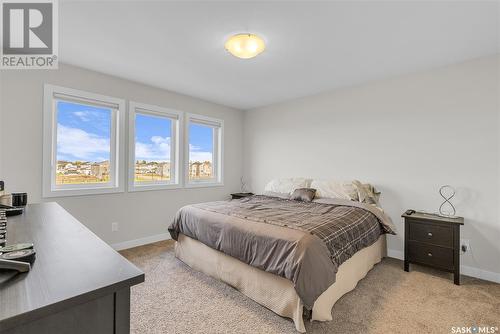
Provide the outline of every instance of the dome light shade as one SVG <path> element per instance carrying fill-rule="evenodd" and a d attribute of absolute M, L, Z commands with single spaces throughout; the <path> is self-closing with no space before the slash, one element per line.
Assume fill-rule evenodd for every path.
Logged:
<path fill-rule="evenodd" d="M 238 58 L 247 59 L 252 58 L 263 52 L 265 48 L 265 44 L 263 39 L 256 35 L 248 33 L 238 34 L 232 36 L 226 41 L 225 45 L 225 49 L 233 55 Z"/>

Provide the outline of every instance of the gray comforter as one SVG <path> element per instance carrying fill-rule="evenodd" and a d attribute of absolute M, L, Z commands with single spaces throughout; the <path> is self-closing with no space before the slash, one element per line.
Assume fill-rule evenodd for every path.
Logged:
<path fill-rule="evenodd" d="M 320 200 L 312 202 L 302 202 L 266 196 L 251 196 L 238 201 L 220 201 L 186 206 L 180 209 L 169 229 L 172 238 L 176 239 L 180 233 L 197 240 L 212 248 L 238 259 L 250 265 L 291 280 L 298 294 L 307 309 L 311 309 L 315 301 L 335 280 L 335 276 L 339 266 L 358 251 L 374 243 L 382 233 L 395 233 L 391 221 L 380 209 L 356 202 L 341 200 Z"/>

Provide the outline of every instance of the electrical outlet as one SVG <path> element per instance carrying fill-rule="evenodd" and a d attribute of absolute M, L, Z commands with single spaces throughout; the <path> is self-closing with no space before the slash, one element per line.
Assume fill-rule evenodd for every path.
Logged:
<path fill-rule="evenodd" d="M 119 230 L 119 223 L 117 222 L 112 222 L 111 224 L 111 228 L 112 232 L 115 232 Z"/>
<path fill-rule="evenodd" d="M 462 253 L 466 253 L 466 252 L 470 251 L 470 240 L 466 239 L 461 239 L 460 245 L 460 249 Z"/>

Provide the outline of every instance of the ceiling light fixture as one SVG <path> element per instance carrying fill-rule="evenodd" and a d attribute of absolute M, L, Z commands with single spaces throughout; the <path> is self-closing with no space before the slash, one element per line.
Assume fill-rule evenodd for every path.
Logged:
<path fill-rule="evenodd" d="M 256 35 L 248 33 L 238 34 L 232 36 L 226 41 L 225 45 L 225 49 L 233 55 L 238 58 L 247 59 L 252 58 L 263 52 L 265 48 L 265 44 L 263 39 Z"/>

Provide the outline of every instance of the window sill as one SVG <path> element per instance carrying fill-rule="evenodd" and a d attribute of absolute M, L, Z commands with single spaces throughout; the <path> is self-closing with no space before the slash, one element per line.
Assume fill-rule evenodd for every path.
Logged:
<path fill-rule="evenodd" d="M 196 188 L 215 187 L 223 187 L 225 183 L 221 182 L 194 182 L 188 183 L 187 181 L 184 187 L 187 188 Z"/>
<path fill-rule="evenodd" d="M 89 188 L 71 189 L 47 190 L 43 192 L 43 198 L 62 197 L 93 195 L 107 194 L 116 193 L 123 193 L 124 191 L 123 187 L 101 187 L 99 188 Z"/>
<path fill-rule="evenodd" d="M 178 184 L 151 184 L 137 185 L 133 184 L 135 185 L 129 185 L 128 190 L 128 192 L 134 192 L 149 191 L 166 190 L 179 189 L 183 188 L 182 185 Z"/>

